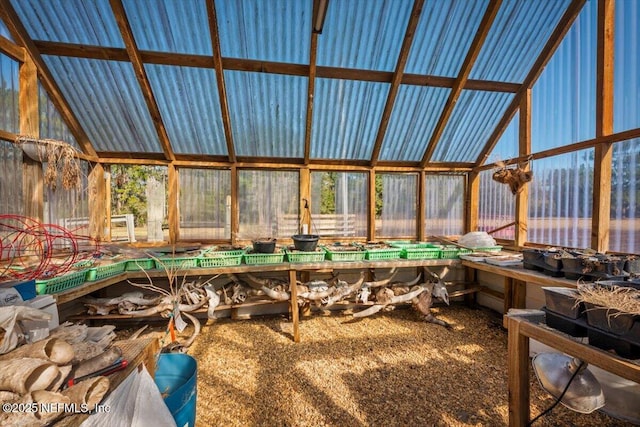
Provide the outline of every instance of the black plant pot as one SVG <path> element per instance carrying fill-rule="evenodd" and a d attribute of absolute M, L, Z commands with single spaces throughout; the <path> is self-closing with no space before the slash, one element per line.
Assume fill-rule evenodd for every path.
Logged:
<path fill-rule="evenodd" d="M 294 242 L 294 246 L 296 250 L 306 252 L 312 252 L 316 250 L 317 244 L 319 239 L 319 235 L 305 234 L 300 234 L 298 235 L 293 235 L 292 238 Z"/>
<path fill-rule="evenodd" d="M 259 253 L 275 253 L 276 242 L 276 238 L 265 238 L 263 239 L 258 239 L 253 241 L 253 248 L 254 252 Z"/>

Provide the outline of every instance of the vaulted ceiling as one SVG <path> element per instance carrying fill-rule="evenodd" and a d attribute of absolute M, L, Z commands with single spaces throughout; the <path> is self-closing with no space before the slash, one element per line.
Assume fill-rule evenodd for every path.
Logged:
<path fill-rule="evenodd" d="M 518 109 L 522 98 L 534 83 L 586 1 L 490 0 L 103 0 L 0 0 L 1 16 L 15 43 L 26 48 L 38 67 L 41 84 L 62 115 L 82 152 L 105 159 L 121 158 L 223 162 L 273 162 L 299 164 L 392 165 L 419 167 L 468 167 L 482 165 Z"/>

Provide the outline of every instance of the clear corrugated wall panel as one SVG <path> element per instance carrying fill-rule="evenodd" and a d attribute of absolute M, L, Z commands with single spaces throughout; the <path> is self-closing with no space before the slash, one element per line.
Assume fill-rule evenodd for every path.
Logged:
<path fill-rule="evenodd" d="M 231 239 L 231 172 L 227 170 L 205 169 L 187 169 L 179 169 L 179 185 L 180 239 L 201 239 L 205 240 L 224 239 Z"/>
<path fill-rule="evenodd" d="M 333 220 L 337 227 L 333 230 L 324 230 L 318 234 L 325 235 L 329 232 L 336 236 L 344 235 L 348 237 L 362 237 L 367 235 L 368 180 L 368 174 L 363 172 L 311 172 L 311 212 L 312 232 L 317 233 L 314 227 L 317 222 L 323 221 L 328 224 Z M 339 224 L 348 228 L 348 233 L 343 233 Z"/>
<path fill-rule="evenodd" d="M 490 232 L 515 221 L 515 197 L 511 192 L 508 185 L 497 182 L 493 180 L 492 176 L 495 170 L 488 170 L 480 172 L 480 185 L 478 223 L 478 230 L 471 230 Z M 499 238 L 511 240 L 515 239 L 515 228 L 512 226 L 491 234 L 495 238 Z"/>
<path fill-rule="evenodd" d="M 18 62 L 4 55 L 0 54 L 0 129 L 14 133 L 19 133 L 19 105 L 18 101 L 19 85 L 19 76 L 18 74 L 19 66 Z"/>
<path fill-rule="evenodd" d="M 518 157 L 519 147 L 519 112 L 517 112 L 512 119 L 510 123 L 498 141 L 496 145 L 489 155 L 486 163 L 492 163 L 513 158 Z"/>
<path fill-rule="evenodd" d="M 307 1 L 273 0 L 268 1 L 260 0 L 216 0 L 215 2 L 222 57 L 241 58 L 301 64 L 309 62 L 310 37 L 311 33 L 312 7 L 313 2 Z M 329 10 L 334 6 L 332 1 Z"/>
<path fill-rule="evenodd" d="M 78 148 L 78 145 L 74 137 L 70 131 L 67 125 L 46 92 L 40 84 L 39 86 L 39 111 L 40 122 L 39 124 L 40 138 L 50 139 L 54 139 L 66 142 L 76 148 Z"/>
<path fill-rule="evenodd" d="M 363 159 L 370 159 L 390 85 L 386 83 L 381 83 L 321 78 L 316 80 L 315 85 L 311 150 L 311 158 L 352 160 Z"/>
<path fill-rule="evenodd" d="M 463 90 L 456 104 L 434 152 L 432 160 L 443 162 L 475 162 L 483 147 L 512 99 L 514 95 L 510 93 L 487 92 L 472 90 Z"/>
<path fill-rule="evenodd" d="M 317 65 L 370 70 L 391 71 L 395 68 L 412 7 L 413 0 L 330 0 L 328 6 L 323 32 L 318 38 Z M 304 62 L 308 62 L 308 58 L 304 58 Z M 310 37 L 306 35 L 304 40 Z"/>
<path fill-rule="evenodd" d="M 522 82 L 569 4 L 569 0 L 539 1 L 505 0 L 501 6 L 470 74 L 470 78 L 474 79 L 515 82 Z"/>
<path fill-rule="evenodd" d="M 640 3 L 636 0 L 616 1 L 615 12 L 616 19 L 615 21 L 614 96 L 614 131 L 619 132 L 640 127 L 640 55 L 637 54 L 640 50 Z"/>
<path fill-rule="evenodd" d="M 291 238 L 291 233 L 285 216 L 299 216 L 299 176 L 298 171 L 239 170 L 238 175 L 238 192 L 239 230 L 237 238 L 242 240 L 246 239 L 250 240 L 265 237 Z"/>
<path fill-rule="evenodd" d="M 531 135 L 532 141 L 532 152 L 538 152 L 595 137 L 596 35 L 597 1 L 587 2 L 533 88 L 532 95 Z"/>
<path fill-rule="evenodd" d="M 542 244 L 578 248 L 586 248 L 591 246 L 591 232 L 593 189 L 593 168 L 594 150 L 590 149 L 533 161 L 531 167 L 534 173 L 533 180 L 529 184 L 528 231 L 528 241 Z"/>
<path fill-rule="evenodd" d="M 417 192 L 418 174 L 381 173 L 376 175 L 376 237 L 415 237 L 417 233 Z"/>
<path fill-rule="evenodd" d="M 215 73 L 213 69 L 205 69 L 189 67 L 182 67 L 146 64 L 145 68 L 157 102 L 170 142 L 175 153 L 190 154 L 227 155 L 227 149 L 217 88 Z"/>
<path fill-rule="evenodd" d="M 0 140 L 0 215 L 10 214 L 23 215 L 24 209 L 22 171 L 23 167 L 22 162 L 22 150 L 18 148 L 11 142 Z"/>
<path fill-rule="evenodd" d="M 126 13 L 135 39 L 139 49 L 166 52 L 205 55 L 212 55 L 210 35 L 207 16 L 206 3 L 201 0 L 125 0 L 124 4 Z"/>
<path fill-rule="evenodd" d="M 464 54 L 453 55 L 449 52 L 467 52 L 479 25 L 488 2 L 487 0 L 470 1 L 466 0 L 454 0 L 446 2 L 439 0 L 429 0 L 425 3 L 409 54 L 404 73 L 456 77 L 464 60 Z"/>
<path fill-rule="evenodd" d="M 124 43 L 108 0 L 11 0 L 12 4 L 32 39 L 37 40 L 57 41 L 59 42 L 125 48 Z"/>
<path fill-rule="evenodd" d="M 236 154 L 242 156 L 251 156 L 301 158 L 304 154 L 304 149 L 308 84 L 308 78 L 304 77 L 260 73 L 225 71 L 225 82 Z"/>
<path fill-rule="evenodd" d="M 611 185 L 610 235 L 609 240 L 609 250 L 613 251 L 626 252 L 640 254 L 640 138 L 614 144 L 613 149 L 613 161 Z"/>
<path fill-rule="evenodd" d="M 464 212 L 465 176 L 459 175 L 427 175 L 425 179 L 425 234 L 428 236 L 434 235 L 441 236 L 462 235 L 464 231 Z"/>
<path fill-rule="evenodd" d="M 87 219 L 87 223 L 80 225 L 69 226 L 68 230 L 75 234 L 85 236 L 89 236 L 89 228 L 88 224 L 89 210 L 88 202 L 89 192 L 88 175 L 89 171 L 87 162 L 81 161 L 79 164 L 81 172 L 81 184 L 80 188 L 65 189 L 61 183 L 61 176 L 58 176 L 57 184 L 55 190 L 45 185 L 44 190 L 44 221 L 45 223 L 58 225 L 62 227 L 70 223 L 65 223 L 65 219 Z M 47 165 L 43 162 L 43 169 L 46 170 Z"/>
<path fill-rule="evenodd" d="M 398 92 L 381 148 L 380 160 L 405 161 L 420 161 L 422 158 L 450 91 L 450 89 L 442 88 L 415 86 L 401 85 Z"/>
<path fill-rule="evenodd" d="M 131 64 L 122 62 L 64 57 L 44 56 L 45 61 L 78 119 L 97 151 L 143 152 L 162 152 L 154 125 Z"/>

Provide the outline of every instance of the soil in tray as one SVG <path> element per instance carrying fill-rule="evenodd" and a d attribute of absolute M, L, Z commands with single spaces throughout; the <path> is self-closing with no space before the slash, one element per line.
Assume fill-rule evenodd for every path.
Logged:
<path fill-rule="evenodd" d="M 333 245 L 329 246 L 325 246 L 329 251 L 334 252 L 362 252 L 362 249 L 356 246 L 342 245 Z"/>

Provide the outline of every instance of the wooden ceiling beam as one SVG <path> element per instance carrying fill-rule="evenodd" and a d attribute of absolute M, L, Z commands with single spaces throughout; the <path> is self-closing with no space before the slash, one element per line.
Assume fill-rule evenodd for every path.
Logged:
<path fill-rule="evenodd" d="M 39 80 L 42 85 L 48 94 L 52 102 L 66 123 L 83 153 L 87 155 L 91 159 L 96 159 L 96 152 L 87 135 L 52 76 L 50 71 L 22 23 L 9 0 L 0 0 L 0 16 L 18 44 L 22 46 L 31 57 L 38 70 Z"/>
<path fill-rule="evenodd" d="M 19 62 L 25 62 L 26 53 L 24 48 L 15 44 L 15 43 L 8 39 L 0 35 L 0 52 Z"/>
<path fill-rule="evenodd" d="M 503 0 L 491 0 L 486 10 L 456 79 L 426 148 L 420 164 L 425 167 L 431 159 L 435 150 L 436 146 L 440 140 L 451 115 L 465 85 L 494 21 Z"/>
<path fill-rule="evenodd" d="M 371 166 L 376 166 L 394 105 L 402 80 L 409 53 L 417 26 L 419 22 L 424 4 L 424 0 L 415 0 L 412 9 L 396 64 L 388 94 L 375 141 L 371 157 Z"/>
<path fill-rule="evenodd" d="M 45 41 L 38 40 L 34 42 L 41 54 L 82 58 L 130 62 L 125 49 Z M 221 58 L 223 70 L 259 72 L 307 77 L 310 72 L 309 65 L 224 57 Z M 179 66 L 202 68 L 215 68 L 215 60 L 210 56 L 148 51 L 139 51 L 143 62 L 151 64 Z M 390 83 L 393 79 L 393 72 L 320 66 L 316 66 L 316 78 L 325 78 Z M 403 74 L 401 84 L 448 88 L 454 87 L 455 78 L 449 77 L 413 74 Z M 521 88 L 520 84 L 496 81 L 467 79 L 464 89 L 515 93 Z"/>
<path fill-rule="evenodd" d="M 528 89 L 531 89 L 543 71 L 545 67 L 555 52 L 585 4 L 586 0 L 573 0 L 570 4 L 560 20 L 522 84 L 520 89 L 516 94 L 493 132 L 481 152 L 476 161 L 476 166 L 480 166 L 484 163 L 506 129 L 509 125 Z"/>
<path fill-rule="evenodd" d="M 217 24 L 217 17 L 215 7 L 214 0 L 209 0 L 206 2 L 210 36 L 213 53 L 213 60 L 216 76 L 217 85 L 223 125 L 229 161 L 233 163 L 236 159 L 235 146 L 234 142 L 230 116 L 228 102 L 221 52 L 219 37 L 219 32 Z"/>
<path fill-rule="evenodd" d="M 145 70 L 141 55 L 136 43 L 123 5 L 122 0 L 110 0 L 110 4 L 121 34 L 123 38 L 128 56 L 139 84 L 155 128 L 163 151 L 167 160 L 174 160 L 175 156 L 163 121 L 158 106 Z"/>
<path fill-rule="evenodd" d="M 306 116 L 305 131 L 304 154 L 304 163 L 305 165 L 309 164 L 311 147 L 314 99 L 316 72 L 316 67 L 318 32 L 311 30 L 310 56 L 310 60 L 308 80 L 307 107 Z M 318 9 L 319 0 L 314 0 L 314 10 Z"/>

